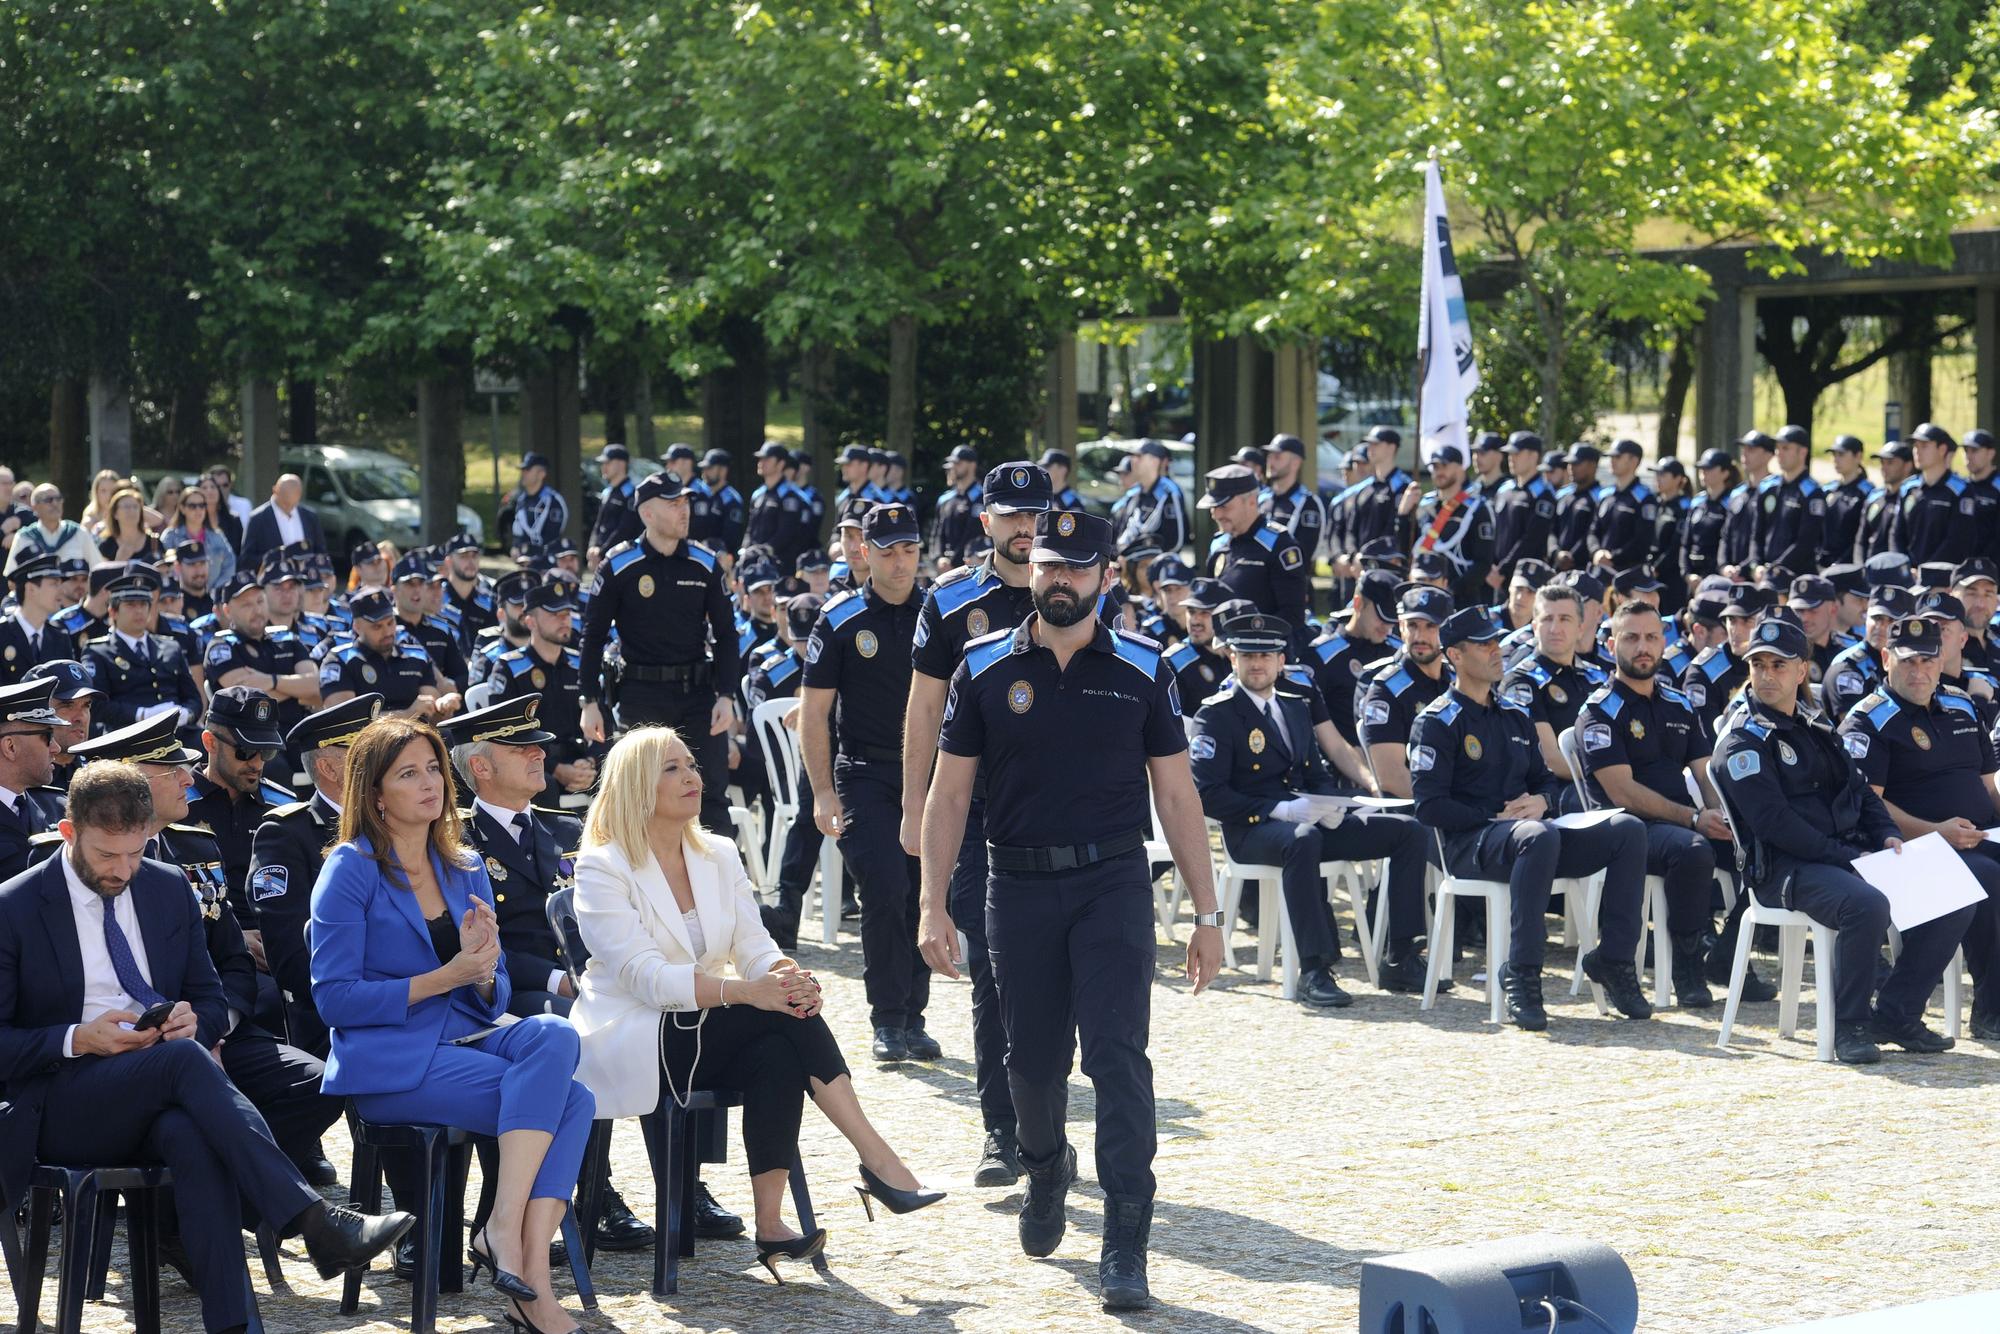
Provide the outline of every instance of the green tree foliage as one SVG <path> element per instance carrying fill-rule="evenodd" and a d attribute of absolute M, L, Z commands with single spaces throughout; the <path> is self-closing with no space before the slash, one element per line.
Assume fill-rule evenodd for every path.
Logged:
<path fill-rule="evenodd" d="M 1516 430 L 1521 423 L 1554 423 L 1541 429 L 1550 448 L 1560 448 L 1592 436 L 1599 416 L 1612 407 L 1615 372 L 1612 363 L 1603 353 L 1604 335 L 1594 322 L 1581 320 L 1564 334 L 1573 354 L 1565 358 L 1553 415 L 1547 409 L 1542 373 L 1546 355 L 1527 290 L 1516 286 L 1496 302 L 1471 309 L 1481 382 L 1469 405 L 1472 420 L 1484 429 Z"/>

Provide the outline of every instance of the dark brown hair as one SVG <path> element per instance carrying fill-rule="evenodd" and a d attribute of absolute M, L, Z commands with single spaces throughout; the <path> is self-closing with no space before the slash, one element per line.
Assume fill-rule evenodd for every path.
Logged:
<path fill-rule="evenodd" d="M 149 826 L 155 817 L 149 779 L 136 765 L 122 761 L 101 760 L 83 764 L 70 785 L 66 817 L 74 827 L 123 832 Z"/>
<path fill-rule="evenodd" d="M 387 872 L 398 871 L 388 825 L 377 804 L 384 778 L 404 749 L 413 741 L 424 740 L 439 763 L 444 789 L 442 812 L 430 827 L 429 846 L 446 864 L 469 869 L 478 859 L 465 840 L 456 802 L 456 789 L 449 757 L 441 735 L 428 723 L 397 716 L 382 716 L 362 730 L 353 741 L 347 753 L 337 843 L 353 843 L 365 836 L 372 850 L 370 856 Z"/>

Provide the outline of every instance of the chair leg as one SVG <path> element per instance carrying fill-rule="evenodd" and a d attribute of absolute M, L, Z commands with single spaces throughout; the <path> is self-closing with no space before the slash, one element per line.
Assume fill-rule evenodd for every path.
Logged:
<path fill-rule="evenodd" d="M 1425 984 L 1420 1009 L 1427 1010 L 1434 1008 L 1438 985 L 1451 949 L 1451 932 L 1454 909 L 1454 897 L 1448 888 L 1441 888 L 1438 894 L 1431 927 Z"/>
<path fill-rule="evenodd" d="M 350 1206 L 365 1213 L 374 1214 L 380 1212 L 383 1173 L 379 1153 L 371 1146 L 361 1144 L 351 1121 L 350 1128 L 357 1141 L 353 1157 L 350 1190 Z M 364 1272 L 358 1269 L 347 1272 L 343 1279 L 343 1290 L 339 1310 L 342 1315 L 353 1315 L 358 1307 Z"/>
<path fill-rule="evenodd" d="M 1798 926 L 1781 927 L 1780 945 L 1781 955 L 1781 979 L 1779 1037 L 1789 1039 L 1795 1035 L 1802 989 L 1806 940 L 1806 929 Z M 1831 958 L 1823 957 L 1816 963 L 1816 987 L 1831 990 Z"/>
<path fill-rule="evenodd" d="M 790 1169 L 789 1183 L 801 1235 L 810 1236 L 817 1226 L 810 1194 L 801 1159 L 796 1153 Z M 814 1269 L 822 1274 L 829 1272 L 824 1250 L 812 1260 Z"/>
<path fill-rule="evenodd" d="M 1964 968 L 1963 948 L 1954 953 L 1943 980 L 1943 1002 L 1945 1010 L 1945 1035 L 1955 1040 L 1961 1036 L 1962 1018 L 1962 988 Z"/>
<path fill-rule="evenodd" d="M 842 895 L 842 862 L 834 839 L 826 839 L 823 844 L 820 862 L 819 888 L 822 925 L 822 943 L 830 947 L 837 945 Z"/>
<path fill-rule="evenodd" d="M 1730 981 L 1716 1046 L 1722 1050 L 1728 1050 L 1731 1035 L 1741 1001 L 1742 991 L 1748 969 L 1755 926 L 1754 920 L 1747 914 L 1740 922 Z"/>
<path fill-rule="evenodd" d="M 1487 923 L 1486 962 L 1486 984 L 1489 1003 L 1489 1022 L 1498 1025 L 1504 1021 L 1504 994 L 1497 975 L 1507 956 L 1509 902 L 1497 894 L 1488 894 L 1485 899 Z"/>
<path fill-rule="evenodd" d="M 441 1221 L 447 1169 L 446 1152 L 441 1152 L 440 1136 L 425 1135 L 420 1151 L 420 1180 L 424 1181 L 423 1208 L 417 1220 L 418 1248 L 412 1284 L 412 1334 L 433 1334 L 437 1309 Z"/>
<path fill-rule="evenodd" d="M 91 1263 L 91 1277 L 86 1293 L 86 1301 L 103 1301 L 108 1269 L 116 1233 L 119 1193 L 115 1191 L 104 1191 L 99 1196 L 94 1252 Z"/>
<path fill-rule="evenodd" d="M 1816 1059 L 1822 1063 L 1835 1060 L 1835 1008 L 1836 998 L 1833 980 L 1834 939 L 1837 933 L 1831 928 L 1815 923 L 1812 929 L 1816 976 Z M 1803 952 L 1803 931 L 1800 948 Z"/>
<path fill-rule="evenodd" d="M 70 1171 L 63 1194 L 65 1236 L 60 1270 L 58 1301 L 58 1334 L 80 1334 L 83 1308 L 90 1281 L 97 1232 L 100 1225 L 99 1192 L 94 1173 Z"/>
<path fill-rule="evenodd" d="M 672 1295 L 676 1289 L 679 1246 L 679 1193 L 677 1188 L 678 1164 L 674 1160 L 674 1144 L 678 1135 L 675 1112 L 668 1110 L 670 1103 L 640 1119 L 653 1173 L 656 1221 L 655 1228 L 653 1295 L 659 1297 Z"/>
<path fill-rule="evenodd" d="M 1258 932 L 1256 976 L 1260 982 L 1268 982 L 1271 978 L 1281 935 L 1280 922 L 1273 922 L 1273 913 L 1283 914 L 1282 885 L 1269 879 L 1258 881 L 1259 921 Z"/>
<path fill-rule="evenodd" d="M 32 1331 L 36 1321 L 34 1302 L 38 1300 L 38 1290 L 31 1299 L 24 1293 L 27 1278 L 24 1239 L 16 1226 L 14 1213 L 10 1210 L 0 1221 L 0 1252 L 4 1257 L 11 1288 L 16 1300 L 20 1328 Z"/>
<path fill-rule="evenodd" d="M 444 1144 L 441 1136 L 440 1151 L 445 1159 L 444 1184 L 439 1212 L 438 1289 L 440 1293 L 460 1293 L 464 1291 L 465 1245 L 468 1234 L 464 1219 L 464 1194 L 468 1183 L 473 1145 L 468 1143 L 454 1147 Z M 490 1185 L 498 1176 L 498 1142 L 479 1143 L 483 1178 L 479 1218 L 483 1225 Z M 491 1156 L 491 1171 L 487 1171 L 489 1151 Z"/>
<path fill-rule="evenodd" d="M 29 1224 L 24 1255 L 15 1282 L 18 1317 L 18 1334 L 36 1334 L 39 1316 L 39 1301 L 44 1281 L 56 1193 L 47 1187 L 31 1188 L 29 1200 Z M 6 1230 L 12 1231 L 10 1219 Z"/>
<path fill-rule="evenodd" d="M 586 1145 L 584 1177 L 579 1193 L 581 1209 L 578 1225 L 581 1234 L 586 1268 L 594 1265 L 596 1225 L 604 1206 L 603 1193 L 609 1161 L 614 1123 L 608 1119 L 594 1122 L 590 1138 Z"/>
<path fill-rule="evenodd" d="M 125 1193 L 130 1276 L 129 1283 L 135 1334 L 160 1334 L 159 1243 L 157 1208 L 158 1192 L 150 1188 Z"/>
<path fill-rule="evenodd" d="M 274 1294 L 286 1290 L 286 1282 L 281 1263 L 282 1251 L 275 1228 L 267 1222 L 261 1222 L 256 1232 L 256 1242 L 260 1259 L 268 1285 Z"/>
<path fill-rule="evenodd" d="M 588 1309 L 596 1309 L 598 1304 L 573 1205 L 565 1208 L 560 1228 L 569 1262 L 571 1275 L 582 1303 Z"/>

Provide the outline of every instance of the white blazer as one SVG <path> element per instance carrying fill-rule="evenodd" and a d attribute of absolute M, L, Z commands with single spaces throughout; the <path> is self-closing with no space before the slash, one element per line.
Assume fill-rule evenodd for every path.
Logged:
<path fill-rule="evenodd" d="M 650 853 L 636 869 L 615 845 L 587 849 L 576 860 L 574 900 L 580 932 L 590 955 L 569 1019 L 583 1039 L 576 1078 L 592 1090 L 600 1118 L 639 1116 L 655 1109 L 661 1095 L 659 1037 L 664 1011 L 696 1015 L 695 976 L 760 978 L 785 956 L 764 928 L 747 874 L 735 845 L 708 833 L 708 853 L 686 846 L 686 865 L 706 947 L 698 958 L 664 872 Z"/>

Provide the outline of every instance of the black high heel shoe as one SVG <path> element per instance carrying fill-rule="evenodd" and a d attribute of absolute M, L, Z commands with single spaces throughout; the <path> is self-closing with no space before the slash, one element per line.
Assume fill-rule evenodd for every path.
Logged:
<path fill-rule="evenodd" d="M 509 1302 L 512 1311 L 503 1314 L 503 1318 L 514 1334 L 544 1334 L 526 1315 L 520 1305 L 520 1299 L 510 1297 Z M 564 1334 L 582 1334 L 582 1325 L 574 1325 Z"/>
<path fill-rule="evenodd" d="M 776 1263 L 780 1259 L 800 1261 L 813 1259 L 823 1252 L 827 1238 L 826 1229 L 818 1228 L 808 1235 L 790 1239 L 770 1241 L 758 1239 L 756 1243 L 758 1261 L 765 1266 L 781 1287 L 784 1281 Z"/>
<path fill-rule="evenodd" d="M 535 1301 L 539 1295 L 534 1288 L 523 1279 L 498 1267 L 489 1249 L 482 1248 L 478 1241 L 486 1235 L 483 1229 L 478 1238 L 468 1239 L 468 1255 L 472 1268 L 471 1281 L 476 1281 L 481 1266 L 490 1271 L 492 1286 L 506 1296 L 524 1301 Z"/>
<path fill-rule="evenodd" d="M 862 1163 L 858 1167 L 864 1183 L 855 1187 L 870 1221 L 874 1221 L 872 1201 L 879 1200 L 893 1214 L 902 1215 L 927 1207 L 945 1198 L 945 1191 L 903 1190 L 889 1186 Z"/>

